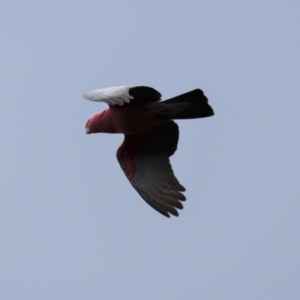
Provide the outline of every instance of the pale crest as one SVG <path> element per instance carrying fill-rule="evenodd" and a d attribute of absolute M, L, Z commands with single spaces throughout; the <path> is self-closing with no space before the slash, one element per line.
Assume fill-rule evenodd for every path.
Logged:
<path fill-rule="evenodd" d="M 129 89 L 130 91 L 131 86 L 119 86 L 117 87 L 113 87 L 101 89 L 94 90 L 87 93 L 83 95 L 84 98 L 88 100 L 107 103 L 109 105 L 119 105 L 123 107 L 124 103 L 129 103 L 134 97 L 129 94 Z"/>

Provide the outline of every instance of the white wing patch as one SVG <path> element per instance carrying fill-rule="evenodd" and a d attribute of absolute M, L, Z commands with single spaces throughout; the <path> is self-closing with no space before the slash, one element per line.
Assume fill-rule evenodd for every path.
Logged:
<path fill-rule="evenodd" d="M 124 103 L 129 103 L 129 101 L 135 98 L 129 94 L 129 91 L 132 86 L 120 86 L 118 87 L 112 87 L 103 89 L 99 89 L 91 91 L 83 95 L 84 98 L 88 100 L 107 103 L 109 105 L 119 105 L 123 107 Z"/>

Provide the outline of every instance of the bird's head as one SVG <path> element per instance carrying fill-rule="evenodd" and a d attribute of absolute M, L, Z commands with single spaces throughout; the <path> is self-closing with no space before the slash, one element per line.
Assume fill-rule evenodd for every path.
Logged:
<path fill-rule="evenodd" d="M 86 122 L 85 126 L 86 134 L 94 133 L 107 132 L 106 130 L 107 128 L 107 123 L 105 119 L 103 119 L 103 118 L 105 111 L 98 113 L 93 116 Z"/>

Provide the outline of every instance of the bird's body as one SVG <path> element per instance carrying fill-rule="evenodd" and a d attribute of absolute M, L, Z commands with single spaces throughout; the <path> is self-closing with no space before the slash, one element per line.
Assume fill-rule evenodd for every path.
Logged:
<path fill-rule="evenodd" d="M 181 201 L 186 200 L 182 192 L 186 190 L 178 181 L 173 172 L 169 158 L 176 150 L 179 137 L 178 125 L 172 119 L 181 119 L 200 118 L 212 116 L 214 113 L 202 91 L 198 89 L 162 102 L 160 102 L 161 95 L 155 89 L 143 86 L 131 87 L 123 86 L 92 91 L 84 95 L 86 99 L 94 101 L 105 102 L 109 105 L 108 109 L 95 115 L 86 122 L 86 133 L 121 133 L 125 135 L 124 141 L 117 151 L 117 158 L 126 176 L 133 186 L 147 203 L 165 216 L 169 217 L 169 213 L 178 216 L 177 209 L 183 209 Z"/>
<path fill-rule="evenodd" d="M 159 124 L 154 112 L 154 111 L 140 106 L 135 104 L 135 107 L 130 107 L 111 106 L 106 110 L 93 116 L 90 121 L 89 126 L 91 133 L 120 133 L 128 135 L 148 130 Z"/>

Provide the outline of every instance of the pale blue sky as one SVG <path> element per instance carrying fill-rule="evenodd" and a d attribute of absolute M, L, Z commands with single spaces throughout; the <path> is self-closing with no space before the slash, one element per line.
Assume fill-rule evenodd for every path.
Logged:
<path fill-rule="evenodd" d="M 300 158 L 299 110 L 300 62 L 300 1 L 69 1 L 1 1 L 0 8 L 1 123 L 0 254 L 0 300 L 163 299 L 217 299 L 300 299 Z M 214 117 L 201 120 L 178 121 L 181 134 L 178 150 L 171 160 L 178 178 L 187 189 L 185 207 L 178 218 L 166 219 L 149 207 L 130 186 L 115 158 L 115 153 L 123 138 L 119 135 L 85 135 L 84 124 L 91 115 L 106 108 L 104 104 L 88 102 L 81 97 L 87 91 L 112 85 L 150 85 L 160 91 L 165 99 L 196 88 L 203 89 L 216 113 Z"/>

